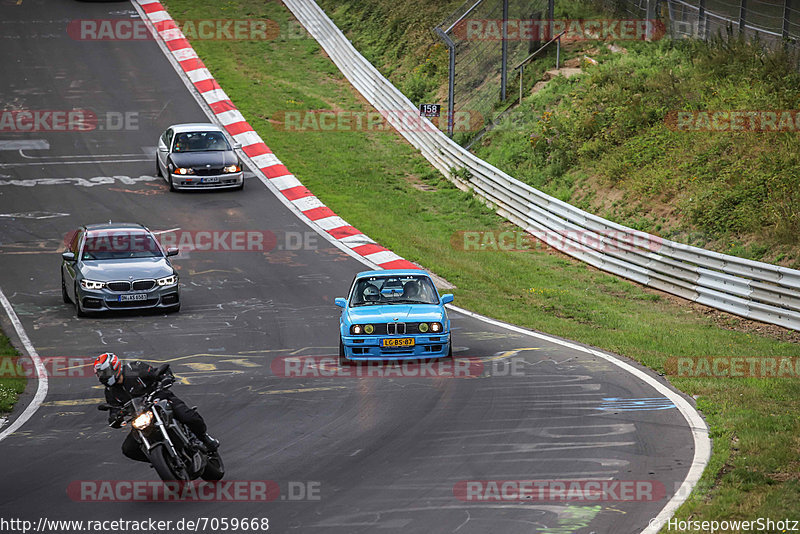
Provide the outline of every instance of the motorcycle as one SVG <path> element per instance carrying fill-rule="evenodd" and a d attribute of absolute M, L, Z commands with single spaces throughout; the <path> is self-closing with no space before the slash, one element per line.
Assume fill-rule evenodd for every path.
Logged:
<path fill-rule="evenodd" d="M 166 399 L 156 399 L 157 393 L 171 386 L 171 382 L 161 385 L 154 391 L 142 397 L 134 398 L 123 405 L 115 423 L 120 423 L 124 426 L 130 425 L 132 434 L 151 465 L 163 481 L 188 481 L 200 478 L 209 481 L 217 481 L 222 479 L 225 472 L 223 462 L 218 450 L 209 451 L 204 444 L 197 439 L 192 431 L 174 417 L 170 403 Z M 99 411 L 108 411 L 112 409 L 111 405 L 104 403 L 98 406 Z"/>

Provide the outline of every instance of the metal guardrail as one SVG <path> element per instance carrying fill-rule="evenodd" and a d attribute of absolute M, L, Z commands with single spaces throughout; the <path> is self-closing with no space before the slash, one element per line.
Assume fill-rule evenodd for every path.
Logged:
<path fill-rule="evenodd" d="M 597 268 L 654 288 L 724 311 L 748 318 L 800 331 L 800 271 L 723 254 L 671 241 L 625 227 L 579 209 L 520 182 L 459 146 L 426 119 L 419 118 L 425 128 L 402 128 L 397 130 L 425 156 L 427 160 L 461 189 L 472 190 L 495 208 L 499 214 L 555 248 Z M 313 0 L 284 0 L 285 4 L 321 46 L 354 87 L 379 111 L 417 114 L 417 108 L 353 47 L 351 43 Z"/>

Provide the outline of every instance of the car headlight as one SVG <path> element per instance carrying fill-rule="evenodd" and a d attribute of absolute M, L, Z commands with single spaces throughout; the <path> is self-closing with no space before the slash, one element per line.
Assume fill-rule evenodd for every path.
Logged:
<path fill-rule="evenodd" d="M 241 171 L 241 167 L 238 165 L 230 165 L 223 168 L 223 172 L 228 173 L 236 173 Z"/>
<path fill-rule="evenodd" d="M 150 426 L 153 420 L 153 415 L 151 411 L 146 411 L 137 416 L 133 421 L 132 424 L 133 427 L 139 430 L 143 430 Z"/>
<path fill-rule="evenodd" d="M 96 290 L 103 289 L 106 284 L 105 282 L 95 281 L 94 280 L 82 279 L 80 282 L 81 288 L 89 290 Z"/>
<path fill-rule="evenodd" d="M 435 333 L 441 332 L 443 329 L 442 323 L 435 322 L 430 324 L 431 331 Z"/>
<path fill-rule="evenodd" d="M 374 331 L 374 327 L 372 324 L 368 324 L 364 326 L 364 332 L 367 334 L 372 334 Z"/>
<path fill-rule="evenodd" d="M 178 276 L 174 274 L 169 276 L 157 279 L 157 284 L 162 287 L 176 285 L 178 280 Z"/>
<path fill-rule="evenodd" d="M 419 326 L 419 331 L 422 333 L 426 333 L 429 329 L 429 325 L 426 323 L 420 323 Z"/>
<path fill-rule="evenodd" d="M 190 168 L 176 168 L 173 170 L 173 174 L 183 175 L 194 174 L 194 169 Z"/>
<path fill-rule="evenodd" d="M 363 333 L 363 326 L 358 324 L 356 324 L 351 326 L 350 331 L 352 335 L 359 335 Z"/>

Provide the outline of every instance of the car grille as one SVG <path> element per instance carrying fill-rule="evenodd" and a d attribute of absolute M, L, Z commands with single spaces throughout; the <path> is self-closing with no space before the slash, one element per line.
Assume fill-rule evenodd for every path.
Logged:
<path fill-rule="evenodd" d="M 218 175 L 223 174 L 223 167 L 213 167 L 209 168 L 203 167 L 195 167 L 194 170 L 194 174 L 198 176 L 214 176 Z"/>
<path fill-rule="evenodd" d="M 419 326 L 420 322 L 412 322 L 410 323 L 371 323 L 373 330 L 372 334 L 361 334 L 364 335 L 401 335 L 418 334 L 420 333 Z"/>
<path fill-rule="evenodd" d="M 132 286 L 133 290 L 140 291 L 144 291 L 152 289 L 156 284 L 155 280 L 138 280 L 133 282 Z"/>
<path fill-rule="evenodd" d="M 127 292 L 132 290 L 139 291 L 145 291 L 153 289 L 156 285 L 156 280 L 137 280 L 132 282 L 124 281 L 120 281 L 108 282 L 106 285 L 109 290 L 116 292 Z"/>
<path fill-rule="evenodd" d="M 131 290 L 131 282 L 108 282 L 106 285 L 109 290 L 119 292 L 125 292 Z"/>

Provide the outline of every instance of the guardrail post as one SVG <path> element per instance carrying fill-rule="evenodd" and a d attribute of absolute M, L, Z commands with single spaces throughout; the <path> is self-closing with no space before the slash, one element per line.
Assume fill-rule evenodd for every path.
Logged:
<path fill-rule="evenodd" d="M 447 126 L 448 136 L 452 139 L 454 126 L 454 87 L 455 65 L 455 44 L 446 33 L 437 27 L 435 30 L 440 37 L 444 41 L 448 48 L 449 52 L 449 73 L 448 96 L 448 109 Z"/>

